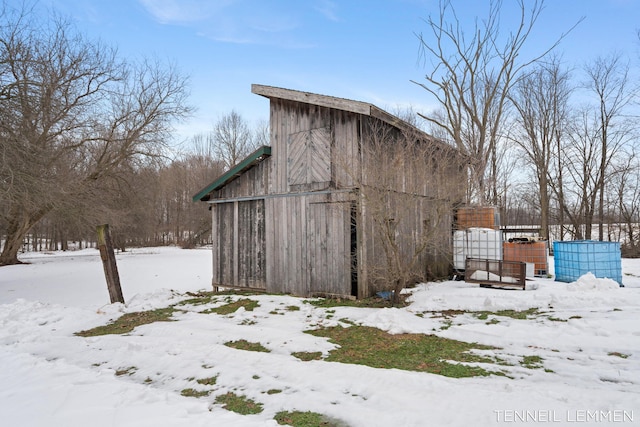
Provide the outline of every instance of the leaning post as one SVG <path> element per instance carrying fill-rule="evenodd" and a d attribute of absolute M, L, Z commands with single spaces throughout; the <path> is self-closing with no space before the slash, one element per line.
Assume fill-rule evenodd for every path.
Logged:
<path fill-rule="evenodd" d="M 97 241 L 98 247 L 102 261 L 110 297 L 111 303 L 119 302 L 124 304 L 124 298 L 122 293 L 118 271 L 110 232 L 108 224 L 105 224 L 97 226 Z"/>

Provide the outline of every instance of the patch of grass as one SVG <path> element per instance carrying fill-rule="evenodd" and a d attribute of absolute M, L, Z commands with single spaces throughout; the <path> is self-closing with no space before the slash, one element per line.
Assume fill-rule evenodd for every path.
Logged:
<path fill-rule="evenodd" d="M 338 349 L 333 349 L 325 360 L 338 362 L 364 365 L 376 368 L 394 368 L 412 371 L 428 372 L 454 378 L 495 375 L 502 375 L 501 373 L 491 372 L 477 366 L 470 366 L 464 363 L 494 363 L 495 360 L 470 353 L 471 349 L 496 349 L 493 347 L 458 341 L 439 337 L 434 335 L 412 334 L 403 334 L 393 335 L 375 328 L 362 326 L 343 327 L 330 327 L 306 332 L 315 336 L 328 337 L 333 342 L 339 345 Z M 449 363 L 448 360 L 462 362 L 457 364 Z"/>
<path fill-rule="evenodd" d="M 285 307 L 285 310 L 290 312 L 295 311 L 300 311 L 300 306 L 290 305 Z"/>
<path fill-rule="evenodd" d="M 165 321 L 171 321 L 172 314 L 176 311 L 174 307 L 167 307 L 154 310 L 141 312 L 127 313 L 107 325 L 100 326 L 90 329 L 74 333 L 76 336 L 89 337 L 113 334 L 123 334 L 131 332 L 135 327 L 156 322 Z"/>
<path fill-rule="evenodd" d="M 320 360 L 321 360 L 322 356 L 322 352 L 292 352 L 291 355 L 303 361 Z"/>
<path fill-rule="evenodd" d="M 547 316 L 548 320 L 556 322 L 568 322 L 569 320 L 576 319 L 581 319 L 582 317 L 583 316 L 576 315 L 572 316 L 567 319 L 560 318 L 559 318 L 551 315 Z"/>
<path fill-rule="evenodd" d="M 178 302 L 176 305 L 202 305 L 211 303 L 216 301 L 217 294 L 213 292 L 188 292 L 185 294 L 191 297 L 191 298 Z"/>
<path fill-rule="evenodd" d="M 282 390 L 278 389 L 271 389 L 267 391 L 266 394 L 270 395 L 282 393 Z"/>
<path fill-rule="evenodd" d="M 499 316 L 508 317 L 519 320 L 526 320 L 530 316 L 532 316 L 540 314 L 538 308 L 532 308 L 523 311 L 513 310 L 503 310 L 495 312 L 494 314 Z"/>
<path fill-rule="evenodd" d="M 294 427 L 337 427 L 344 426 L 345 424 L 318 413 L 307 411 L 308 412 L 295 411 L 291 412 L 285 411 L 281 411 L 276 414 L 274 418 L 278 423 L 280 425 L 288 425 Z"/>
<path fill-rule="evenodd" d="M 454 323 L 450 320 L 448 319 L 444 321 L 443 324 L 440 329 L 442 330 L 446 330 L 450 328 L 453 324 Z"/>
<path fill-rule="evenodd" d="M 270 353 L 270 350 L 266 348 L 259 343 L 250 342 L 246 340 L 242 339 L 243 340 L 231 341 L 224 343 L 225 346 L 237 349 L 249 351 L 264 352 Z"/>
<path fill-rule="evenodd" d="M 257 301 L 245 298 L 243 298 L 236 301 L 228 303 L 219 307 L 208 309 L 201 312 L 201 313 L 208 314 L 213 313 L 217 314 L 224 315 L 230 314 L 236 312 L 240 307 L 244 307 L 245 311 L 252 311 L 256 308 L 259 307 L 259 303 Z"/>
<path fill-rule="evenodd" d="M 192 292 L 186 292 L 186 295 L 190 297 L 176 304 L 177 305 L 202 305 L 216 302 L 222 297 L 226 297 L 229 303 L 233 300 L 232 296 L 241 295 L 239 296 L 262 295 L 262 293 L 246 290 L 228 290 L 215 292 L 210 291 Z"/>
<path fill-rule="evenodd" d="M 524 356 L 521 365 L 526 368 L 531 369 L 538 369 L 543 368 L 543 364 L 542 363 L 543 359 L 539 356 Z"/>
<path fill-rule="evenodd" d="M 527 320 L 531 316 L 536 316 L 542 313 L 535 306 L 527 310 L 501 310 L 495 313 L 499 316 L 510 317 L 513 319 L 523 320 Z"/>
<path fill-rule="evenodd" d="M 497 324 L 501 322 L 494 317 L 507 317 L 515 319 L 525 320 L 532 316 L 541 314 L 537 308 L 532 308 L 522 311 L 513 310 L 487 311 L 473 311 L 457 310 L 431 311 L 431 318 L 441 318 L 445 319 L 441 328 L 442 331 L 448 329 L 452 326 L 452 322 L 450 319 L 467 313 L 472 315 L 479 320 L 489 320 L 485 323 L 488 325 Z M 489 316 L 493 316 L 491 320 Z"/>
<path fill-rule="evenodd" d="M 608 354 L 609 356 L 613 356 L 625 359 L 626 359 L 631 355 L 621 353 L 619 352 L 609 352 Z"/>
<path fill-rule="evenodd" d="M 192 388 L 186 388 L 181 391 L 181 395 L 187 397 L 194 397 L 198 398 L 207 396 L 212 392 L 209 390 L 196 390 Z"/>
<path fill-rule="evenodd" d="M 452 310 L 447 310 L 435 312 L 431 312 L 431 318 L 442 318 L 449 319 L 466 313 L 466 311 L 460 310 L 456 310 L 450 309 Z"/>
<path fill-rule="evenodd" d="M 222 395 L 216 397 L 215 402 L 223 405 L 223 408 L 243 415 L 257 414 L 263 411 L 263 405 L 252 400 L 244 396 L 237 395 L 230 391 L 229 393 Z"/>
<path fill-rule="evenodd" d="M 213 376 L 213 377 L 204 378 L 196 380 L 197 383 L 203 385 L 211 386 L 216 384 L 217 378 L 217 376 Z"/>
<path fill-rule="evenodd" d="M 122 369 L 120 369 L 116 370 L 115 374 L 116 376 L 133 375 L 137 369 L 138 368 L 131 366 L 133 367 L 129 367 Z"/>
<path fill-rule="evenodd" d="M 368 298 L 357 299 L 343 298 L 322 298 L 314 300 L 306 300 L 305 303 L 308 303 L 316 307 L 322 308 L 343 307 L 381 308 L 391 307 L 391 301 L 378 297 L 370 297 Z M 400 302 L 397 306 L 402 307 L 407 305 L 405 300 L 409 296 L 401 293 L 400 298 Z"/>
<path fill-rule="evenodd" d="M 491 315 L 496 316 L 507 317 L 520 320 L 526 320 L 530 316 L 538 315 L 541 314 L 537 308 L 532 308 L 525 310 L 521 311 L 517 310 L 500 310 L 495 312 L 491 311 L 480 311 L 470 312 L 472 315 L 480 320 L 487 320 Z M 456 315 L 465 313 L 465 311 L 453 310 L 449 310 L 449 312 Z"/>

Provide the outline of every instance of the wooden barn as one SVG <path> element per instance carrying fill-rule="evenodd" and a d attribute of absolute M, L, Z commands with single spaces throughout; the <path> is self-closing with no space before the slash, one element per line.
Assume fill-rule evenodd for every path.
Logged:
<path fill-rule="evenodd" d="M 462 198 L 465 186 L 464 169 L 456 151 L 396 117 L 368 103 L 268 86 L 252 85 L 252 92 L 270 99 L 270 146 L 263 146 L 194 196 L 194 200 L 208 203 L 212 213 L 213 253 L 213 286 L 255 289 L 301 296 L 327 295 L 365 297 L 392 287 L 384 273 L 413 258 L 416 262 L 405 264 L 414 280 L 422 280 L 430 276 L 446 275 L 450 271 L 453 205 Z"/>

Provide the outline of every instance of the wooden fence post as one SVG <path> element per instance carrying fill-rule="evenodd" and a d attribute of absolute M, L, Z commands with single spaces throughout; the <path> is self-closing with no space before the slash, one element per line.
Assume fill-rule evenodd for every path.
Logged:
<path fill-rule="evenodd" d="M 98 247 L 102 261 L 110 297 L 111 303 L 119 302 L 124 304 L 124 299 L 121 288 L 111 236 L 108 224 L 104 224 L 97 227 L 97 241 Z"/>

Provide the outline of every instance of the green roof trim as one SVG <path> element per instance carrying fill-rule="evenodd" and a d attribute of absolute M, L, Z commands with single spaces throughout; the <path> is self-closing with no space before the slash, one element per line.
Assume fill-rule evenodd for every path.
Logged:
<path fill-rule="evenodd" d="M 244 159 L 244 160 L 237 164 L 195 195 L 192 198 L 193 202 L 210 200 L 208 196 L 211 192 L 219 189 L 240 175 L 245 171 L 261 161 L 265 158 L 271 156 L 271 146 L 262 146 Z"/>

